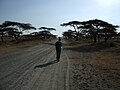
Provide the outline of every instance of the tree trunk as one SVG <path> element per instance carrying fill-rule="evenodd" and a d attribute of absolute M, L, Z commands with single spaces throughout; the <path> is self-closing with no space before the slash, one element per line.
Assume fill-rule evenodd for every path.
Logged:
<path fill-rule="evenodd" d="M 75 41 L 78 41 L 78 37 L 77 35 Z"/>
<path fill-rule="evenodd" d="M 18 36 L 14 34 L 15 35 L 13 35 L 17 43 L 18 43 Z"/>
<path fill-rule="evenodd" d="M 76 37 L 75 41 L 78 41 L 78 32 L 76 32 Z"/>
<path fill-rule="evenodd" d="M 97 41 L 97 37 L 95 33 L 94 38 L 94 43 L 98 42 Z"/>
<path fill-rule="evenodd" d="M 107 43 L 108 39 L 107 35 L 106 37 L 105 35 L 105 43 Z"/>
<path fill-rule="evenodd" d="M 3 37 L 2 35 L 1 37 L 1 41 L 4 42 Z"/>
<path fill-rule="evenodd" d="M 100 38 L 101 39 L 99 34 L 97 40 L 98 38 L 98 42 L 100 42 Z"/>
<path fill-rule="evenodd" d="M 4 36 L 3 32 L 1 32 L 1 41 L 4 42 L 3 36 Z"/>
<path fill-rule="evenodd" d="M 76 28 L 73 24 L 73 27 L 76 33 L 76 36 L 75 39 L 76 37 L 75 41 L 78 41 L 78 33 Z"/>

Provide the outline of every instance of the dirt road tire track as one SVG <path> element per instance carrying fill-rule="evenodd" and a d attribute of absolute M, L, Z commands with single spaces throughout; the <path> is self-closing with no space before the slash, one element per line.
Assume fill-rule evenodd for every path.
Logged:
<path fill-rule="evenodd" d="M 22 50 L 14 52 L 11 53 L 6 55 L 2 55 L 0 58 L 1 63 L 0 64 L 0 85 L 2 89 L 3 90 L 69 90 L 68 87 L 69 83 L 68 85 L 68 60 L 65 54 L 66 53 L 62 53 L 60 62 L 55 61 L 55 50 L 54 43 L 53 45 L 49 44 L 43 44 L 43 45 L 25 48 Z M 38 66 L 37 67 L 37 68 L 34 67 Z M 51 42 L 53 43 L 55 42 Z"/>

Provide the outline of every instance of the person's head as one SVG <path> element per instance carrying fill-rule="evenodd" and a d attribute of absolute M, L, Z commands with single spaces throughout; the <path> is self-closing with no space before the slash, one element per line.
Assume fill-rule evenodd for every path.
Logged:
<path fill-rule="evenodd" d="M 61 41 L 61 38 L 59 36 L 58 41 Z"/>

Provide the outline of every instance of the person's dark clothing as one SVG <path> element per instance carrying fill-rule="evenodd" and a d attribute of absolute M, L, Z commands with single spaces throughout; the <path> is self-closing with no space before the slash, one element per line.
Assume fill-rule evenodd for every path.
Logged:
<path fill-rule="evenodd" d="M 61 48 L 62 44 L 61 41 L 57 41 L 55 44 L 56 48 L 56 58 L 59 62 L 61 52 Z"/>

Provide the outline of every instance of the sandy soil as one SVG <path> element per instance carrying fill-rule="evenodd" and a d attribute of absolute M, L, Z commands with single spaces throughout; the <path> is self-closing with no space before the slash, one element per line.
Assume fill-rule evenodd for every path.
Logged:
<path fill-rule="evenodd" d="M 66 46 L 66 52 L 70 61 L 70 90 L 120 90 L 120 48 L 119 48 L 120 46 L 115 47 L 111 47 L 99 45 L 83 44 L 70 44 Z M 101 46 L 103 47 L 100 47 Z"/>
<path fill-rule="evenodd" d="M 102 45 L 93 45 L 88 43 L 80 44 L 63 42 L 63 48 L 60 62 L 55 61 L 55 49 L 54 45 L 55 41 L 53 41 L 48 43 L 40 44 L 18 48 L 13 51 L 7 53 L 1 54 L 0 55 L 0 90 L 120 90 L 120 48 L 118 47 L 110 47 Z"/>
<path fill-rule="evenodd" d="M 68 85 L 69 87 L 68 80 L 68 64 L 67 55 L 62 52 L 60 62 L 57 62 L 55 56 L 55 49 L 54 45 L 55 41 L 53 41 L 53 42 L 41 44 L 30 47 L 26 47 L 13 51 L 10 53 L 5 53 L 0 55 L 0 90 L 68 90 Z"/>

